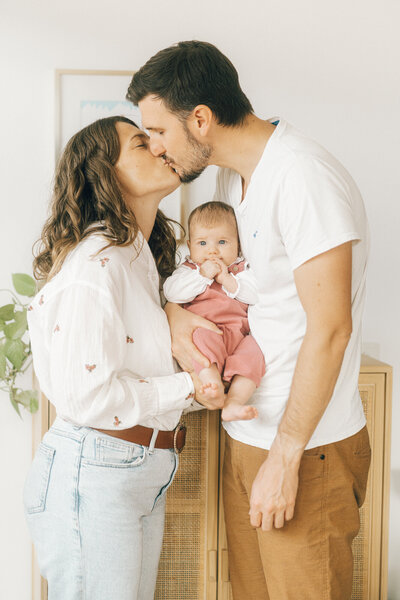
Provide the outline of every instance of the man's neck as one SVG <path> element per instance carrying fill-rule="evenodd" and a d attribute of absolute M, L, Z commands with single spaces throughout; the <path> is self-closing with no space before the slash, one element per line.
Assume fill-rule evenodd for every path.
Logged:
<path fill-rule="evenodd" d="M 241 175 L 243 182 L 244 194 L 246 190 L 252 175 L 264 151 L 265 147 L 275 128 L 270 122 L 262 120 L 254 115 L 249 115 L 242 126 L 238 127 L 223 127 L 219 126 L 213 142 L 213 152 L 209 162 L 218 166 L 230 168 L 236 171 Z"/>

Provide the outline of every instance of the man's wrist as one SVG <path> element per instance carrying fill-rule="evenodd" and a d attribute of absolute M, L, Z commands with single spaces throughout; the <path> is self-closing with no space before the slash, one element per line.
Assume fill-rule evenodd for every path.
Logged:
<path fill-rule="evenodd" d="M 306 444 L 292 436 L 278 430 L 277 434 L 271 446 L 269 453 L 269 455 L 274 456 L 279 455 L 284 461 L 286 463 L 299 466 Z"/>

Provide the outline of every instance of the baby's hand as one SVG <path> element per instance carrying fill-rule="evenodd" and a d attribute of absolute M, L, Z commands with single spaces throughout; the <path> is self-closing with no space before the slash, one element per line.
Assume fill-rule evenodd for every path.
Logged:
<path fill-rule="evenodd" d="M 220 264 L 211 260 L 207 260 L 202 263 L 202 264 L 200 268 L 200 274 L 209 279 L 214 279 L 214 278 L 220 271 L 221 269 Z"/>
<path fill-rule="evenodd" d="M 215 262 L 220 266 L 220 270 L 216 277 L 215 276 L 215 281 L 223 285 L 227 277 L 229 277 L 228 267 L 227 266 L 223 261 L 219 259 L 215 259 Z"/>

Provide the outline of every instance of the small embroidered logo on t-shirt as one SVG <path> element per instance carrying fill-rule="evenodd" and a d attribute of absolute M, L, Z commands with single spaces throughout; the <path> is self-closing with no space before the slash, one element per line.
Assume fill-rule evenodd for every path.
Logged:
<path fill-rule="evenodd" d="M 34 310 L 33 309 L 33 307 L 34 306 L 30 305 L 27 310 L 30 311 Z"/>
<path fill-rule="evenodd" d="M 127 335 L 126 338 L 126 343 L 130 343 L 130 344 L 134 343 L 134 342 L 133 338 Z"/>
<path fill-rule="evenodd" d="M 54 329 L 54 333 L 59 332 L 60 330 L 60 328 L 58 324 L 57 324 Z"/>
<path fill-rule="evenodd" d="M 258 234 L 259 233 L 257 229 L 253 234 L 253 236 L 255 239 Z"/>
<path fill-rule="evenodd" d="M 148 383 L 148 381 L 144 379 L 139 379 L 139 382 L 144 383 Z"/>
<path fill-rule="evenodd" d="M 96 367 L 96 364 L 91 365 L 87 364 L 85 364 L 85 367 L 88 372 L 92 372 Z"/>
<path fill-rule="evenodd" d="M 116 427 L 118 427 L 121 423 L 121 422 L 117 416 L 115 416 L 114 419 L 113 425 Z"/>
<path fill-rule="evenodd" d="M 107 257 L 103 258 L 100 259 L 101 264 L 101 268 L 102 267 L 104 268 L 109 261 L 110 259 Z"/>

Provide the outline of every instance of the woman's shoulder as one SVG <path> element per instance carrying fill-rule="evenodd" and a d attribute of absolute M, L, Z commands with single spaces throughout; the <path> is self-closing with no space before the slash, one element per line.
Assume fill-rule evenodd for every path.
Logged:
<path fill-rule="evenodd" d="M 88 236 L 79 242 L 71 251 L 67 256 L 61 269 L 60 274 L 64 271 L 64 276 L 68 273 L 74 274 L 80 278 L 85 277 L 89 277 L 98 273 L 100 269 L 104 270 L 106 266 L 110 266 L 115 270 L 119 262 L 120 253 L 120 248 L 110 245 L 108 240 L 102 234 L 96 233 Z M 109 269 L 103 272 L 109 272 Z"/>
<path fill-rule="evenodd" d="M 47 295 L 53 296 L 71 286 L 86 286 L 97 289 L 102 294 L 108 294 L 117 287 L 121 278 L 125 256 L 124 249 L 116 246 L 109 246 L 109 240 L 99 233 L 93 233 L 82 240 L 69 252 L 57 274 L 44 286 Z"/>

